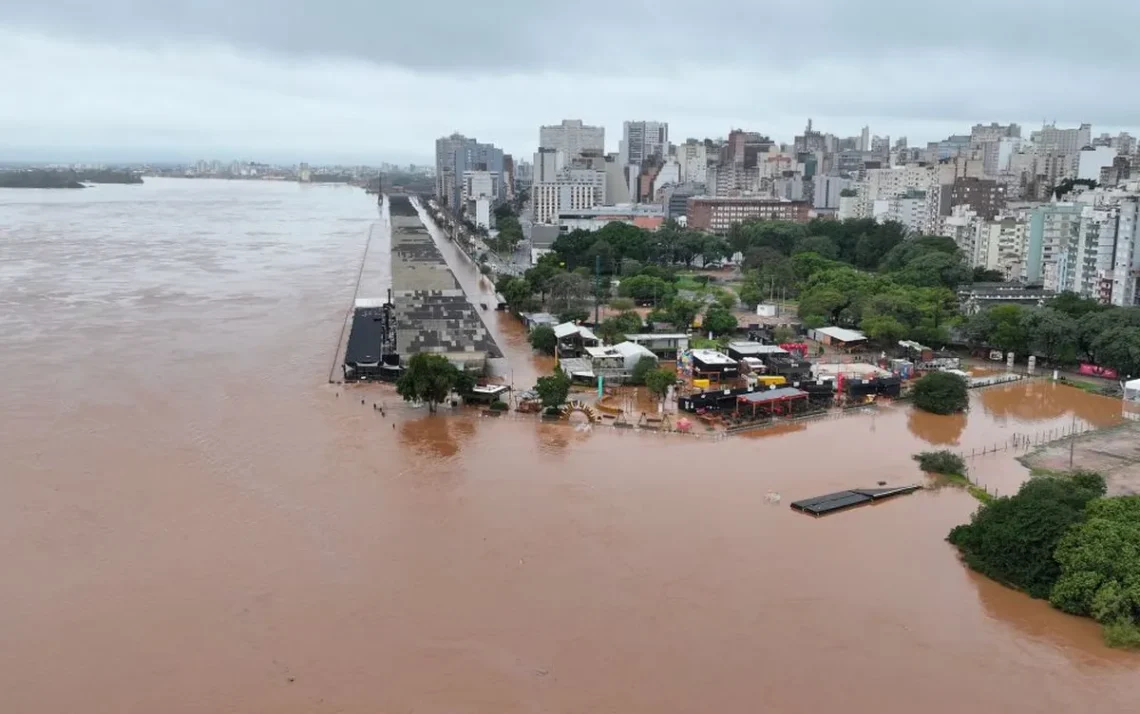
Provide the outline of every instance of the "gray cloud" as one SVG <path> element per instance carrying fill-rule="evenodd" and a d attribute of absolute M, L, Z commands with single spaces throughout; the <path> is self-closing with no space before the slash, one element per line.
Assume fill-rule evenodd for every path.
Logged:
<path fill-rule="evenodd" d="M 966 130 L 975 121 L 1093 123 L 1095 132 L 1133 128 L 1140 113 L 1140 95 L 1129 91 L 1135 74 L 1126 61 L 1132 29 L 1140 25 L 1140 3 L 1122 0 L 1085 22 L 1083 8 L 1050 0 L 927 4 L 889 0 L 817 0 L 809 6 L 713 0 L 696 5 L 675 0 L 557 3 L 505 0 L 483 5 L 445 1 L 380 8 L 381 0 L 0 0 L 0 42 L 7 66 L 20 71 L 0 72 L 0 157 L 21 151 L 168 150 L 221 156 L 427 160 L 436 137 L 458 129 L 526 158 L 535 149 L 538 125 L 574 116 L 607 127 L 607 144 L 615 150 L 623 119 L 667 119 L 674 139 L 724 135 L 732 126 L 760 130 L 787 142 L 811 115 L 819 129 L 849 136 L 868 123 L 874 132 L 923 142 Z"/>
<path fill-rule="evenodd" d="M 888 56 L 903 63 L 927 52 L 940 51 L 1083 65 L 1115 63 L 1111 48 L 1129 48 L 1140 19 L 1140 4 L 1130 0 L 1101 0 L 1095 8 L 1062 0 L 964 0 L 921 3 L 910 0 L 816 0 L 809 4 L 755 0 L 652 0 L 544 2 L 533 0 L 496 0 L 490 3 L 444 0 L 416 3 L 399 0 L 11 0 L 0 4 L 0 24 L 98 41 L 157 43 L 168 41 L 213 41 L 255 51 L 270 51 L 294 56 L 331 55 L 422 69 L 471 70 L 594 70 L 696 64 L 756 63 L 790 68 L 820 59 L 858 62 Z"/>

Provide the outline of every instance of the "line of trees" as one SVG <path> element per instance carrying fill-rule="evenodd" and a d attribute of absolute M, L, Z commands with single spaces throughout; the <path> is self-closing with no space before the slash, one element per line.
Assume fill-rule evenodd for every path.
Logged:
<path fill-rule="evenodd" d="M 1047 598 L 1053 606 L 1073 614 L 1092 617 L 1103 625 L 1107 644 L 1140 648 L 1140 496 L 1105 498 L 1105 482 L 1099 474 L 1080 472 L 1068 475 L 1034 476 L 1014 496 L 994 499 L 974 513 L 970 523 L 953 528 L 948 537 L 970 567 L 999 582 L 1021 590 L 1036 598 Z"/>
<path fill-rule="evenodd" d="M 1005 353 L 1012 352 L 1019 356 L 1033 354 L 1055 365 L 1067 365 L 1083 360 L 1114 369 L 1123 377 L 1140 375 L 1140 308 L 1104 306 L 1091 299 L 1080 297 L 1072 293 L 1063 293 L 1046 302 L 1043 307 L 1026 307 L 1018 305 L 996 305 L 971 316 L 964 325 L 965 336 L 971 346 L 996 348 Z"/>

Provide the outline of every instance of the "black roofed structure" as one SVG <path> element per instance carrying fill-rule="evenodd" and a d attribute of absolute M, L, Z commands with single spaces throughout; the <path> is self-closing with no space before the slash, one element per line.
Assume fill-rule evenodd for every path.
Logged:
<path fill-rule="evenodd" d="M 886 488 L 856 489 L 837 492 L 794 502 L 790 504 L 793 509 L 813 515 L 822 515 L 864 504 L 871 503 L 901 495 L 913 493 L 923 487 L 916 485 L 911 485 L 902 487 Z"/>

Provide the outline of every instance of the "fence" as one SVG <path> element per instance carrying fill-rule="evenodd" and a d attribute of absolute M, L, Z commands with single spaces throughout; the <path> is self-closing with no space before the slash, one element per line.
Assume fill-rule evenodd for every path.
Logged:
<path fill-rule="evenodd" d="M 1096 430 L 1095 426 L 1082 422 L 1078 422 L 1070 426 L 1054 428 L 1030 433 L 1015 433 L 1004 441 L 971 449 L 969 453 L 963 451 L 958 453 L 961 457 L 971 459 L 980 456 L 1013 450 L 1018 451 L 1026 451 L 1068 438 L 1077 437 Z"/>

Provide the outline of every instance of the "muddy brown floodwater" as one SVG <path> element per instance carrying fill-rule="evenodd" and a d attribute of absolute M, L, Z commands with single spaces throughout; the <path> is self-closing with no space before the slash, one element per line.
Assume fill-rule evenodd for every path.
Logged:
<path fill-rule="evenodd" d="M 105 186 L 76 192 L 0 191 L 0 564 L 0 710 L 19 714 L 435 712 L 1135 712 L 1140 710 L 1140 657 L 1106 649 L 1093 622 L 1068 617 L 968 572 L 943 539 L 950 527 L 967 519 L 976 504 L 965 493 L 946 487 L 817 520 L 794 513 L 786 502 L 840 488 L 916 481 L 912 453 L 933 443 L 965 451 L 1080 419 L 1099 425 L 1120 418 L 1116 403 L 1045 383 L 976 393 L 968 417 L 942 420 L 897 408 L 722 442 L 595 429 L 591 434 L 524 420 L 437 416 L 395 406 L 395 395 L 381 388 L 339 389 L 324 383 L 375 204 L 356 189 L 249 182 L 150 180 L 143 186 Z M 1013 489 L 1025 475 L 1008 451 L 973 459 L 973 474 L 995 489 Z M 392 405 L 384 418 L 360 400 Z M 765 502 L 769 489 L 784 496 L 781 506 Z"/>

